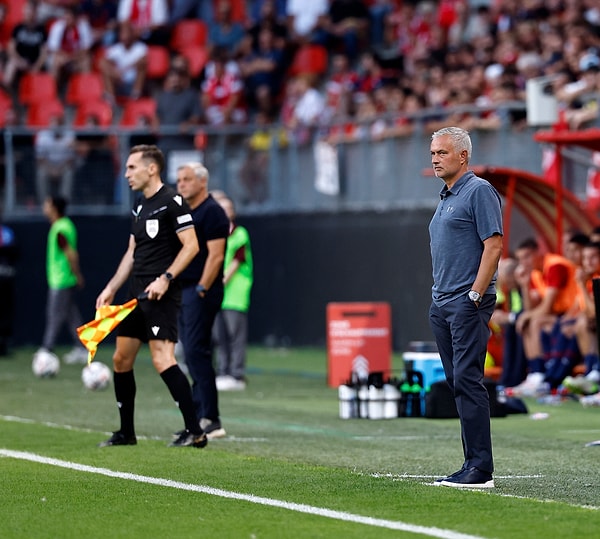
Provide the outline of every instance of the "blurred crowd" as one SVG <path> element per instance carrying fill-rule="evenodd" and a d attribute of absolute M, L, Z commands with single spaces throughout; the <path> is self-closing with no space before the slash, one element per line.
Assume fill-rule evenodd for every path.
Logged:
<path fill-rule="evenodd" d="M 22 97 L 22 79 L 29 73 L 49 73 L 56 84 L 58 98 L 68 105 L 69 81 L 78 73 L 96 73 L 102 91 L 93 98 L 109 106 L 114 113 L 102 115 L 96 106 L 80 123 L 93 125 L 120 122 L 127 103 L 151 99 L 154 103 L 131 121 L 145 125 L 211 125 L 282 122 L 300 140 L 312 127 L 320 127 L 331 142 L 410 134 L 417 118 L 427 131 L 451 123 L 469 129 L 495 129 L 502 125 L 524 125 L 525 109 L 505 105 L 525 102 L 527 80 L 545 76 L 572 129 L 585 126 L 598 117 L 597 93 L 600 82 L 600 8 L 594 0 L 122 0 L 4 0 L 0 2 L 0 54 L 2 71 L 1 122 L 34 125 L 45 120 L 31 119 Z"/>

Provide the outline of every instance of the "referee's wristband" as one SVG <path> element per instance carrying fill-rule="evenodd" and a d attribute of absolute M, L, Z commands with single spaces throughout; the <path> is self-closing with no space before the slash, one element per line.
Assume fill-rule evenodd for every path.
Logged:
<path fill-rule="evenodd" d="M 198 284 L 195 289 L 197 293 L 197 294 L 201 294 L 206 293 L 206 289 L 203 284 Z"/>
<path fill-rule="evenodd" d="M 517 315 L 518 314 L 514 312 L 510 312 L 508 316 L 508 320 L 510 324 L 514 324 L 516 321 Z"/>

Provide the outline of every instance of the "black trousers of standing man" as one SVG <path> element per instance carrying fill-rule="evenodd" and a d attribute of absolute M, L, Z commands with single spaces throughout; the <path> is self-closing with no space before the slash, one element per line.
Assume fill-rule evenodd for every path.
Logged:
<path fill-rule="evenodd" d="M 466 469 L 474 466 L 485 472 L 493 473 L 489 395 L 483 383 L 484 368 L 489 332 L 488 324 L 495 306 L 496 298 L 494 294 L 485 294 L 479 307 L 469 299 L 466 293 L 441 306 L 431 303 L 429 315 L 429 322 L 436 340 L 448 384 L 453 392 L 460 421 L 463 447 Z"/>

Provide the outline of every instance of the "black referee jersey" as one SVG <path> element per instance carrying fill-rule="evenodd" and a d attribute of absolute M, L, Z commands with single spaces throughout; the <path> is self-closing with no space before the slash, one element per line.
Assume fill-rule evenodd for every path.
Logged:
<path fill-rule="evenodd" d="M 163 185 L 151 198 L 140 197 L 132 211 L 133 216 L 131 233 L 134 237 L 136 245 L 134 256 L 133 275 L 141 277 L 159 275 L 164 272 L 176 257 L 182 246 L 176 234 L 183 230 L 193 227 L 193 221 L 188 204 L 174 189 L 167 185 Z"/>

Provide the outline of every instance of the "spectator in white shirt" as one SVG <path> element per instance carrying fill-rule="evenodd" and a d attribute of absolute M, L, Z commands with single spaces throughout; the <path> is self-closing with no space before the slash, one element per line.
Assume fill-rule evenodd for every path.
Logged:
<path fill-rule="evenodd" d="M 284 120 L 291 135 L 298 143 L 303 144 L 309 141 L 311 134 L 311 129 L 318 126 L 325 111 L 325 101 L 322 95 L 312 85 L 312 78 L 308 75 L 300 75 L 288 83 L 289 104 L 290 112 Z"/>
<path fill-rule="evenodd" d="M 299 76 L 297 81 L 299 94 L 299 98 L 294 111 L 294 117 L 296 124 L 307 126 L 316 126 L 319 122 L 321 116 L 324 110 L 324 98 L 311 84 L 310 76 Z"/>
<path fill-rule="evenodd" d="M 287 0 L 288 31 L 290 36 L 293 41 L 299 44 L 309 43 L 316 43 L 325 44 L 327 38 L 326 25 L 329 6 L 328 0 Z"/>
<path fill-rule="evenodd" d="M 105 55 L 100 64 L 100 68 L 103 78 L 106 95 L 109 101 L 113 102 L 119 97 L 129 97 L 135 100 L 142 95 L 146 78 L 147 66 L 147 56 L 148 48 L 146 44 L 136 39 L 130 22 L 125 22 L 120 24 L 119 33 L 119 41 L 107 49 Z"/>

